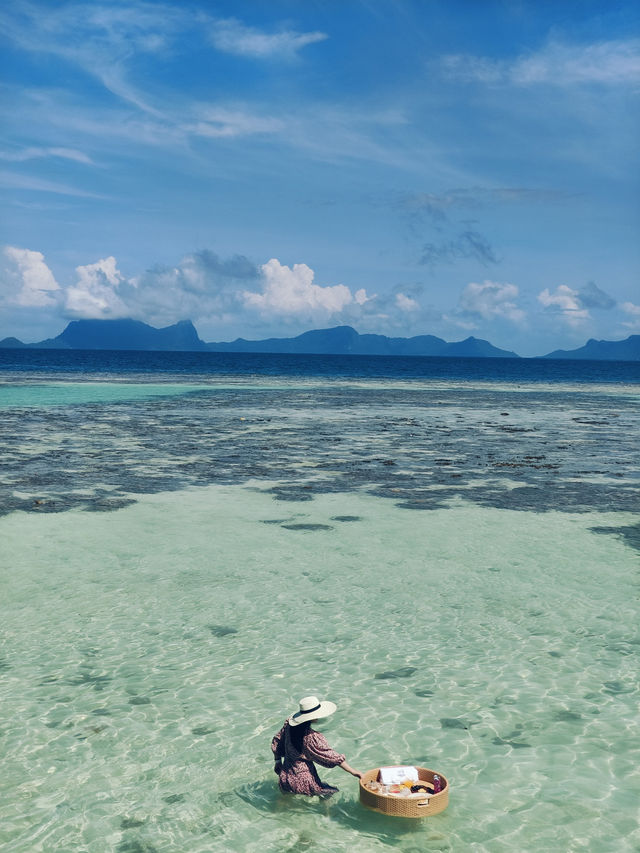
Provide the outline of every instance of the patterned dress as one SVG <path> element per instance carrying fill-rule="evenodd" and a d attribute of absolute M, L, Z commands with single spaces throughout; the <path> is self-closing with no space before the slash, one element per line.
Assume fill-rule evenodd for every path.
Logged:
<path fill-rule="evenodd" d="M 279 785 L 282 792 L 309 795 L 330 795 L 338 791 L 338 788 L 328 785 L 320 780 L 313 762 L 328 768 L 338 766 L 345 760 L 345 756 L 332 750 L 322 734 L 311 729 L 303 736 L 303 749 L 300 753 L 292 743 L 288 721 L 274 737 L 271 746 L 276 764 L 276 771 L 279 776 Z"/>

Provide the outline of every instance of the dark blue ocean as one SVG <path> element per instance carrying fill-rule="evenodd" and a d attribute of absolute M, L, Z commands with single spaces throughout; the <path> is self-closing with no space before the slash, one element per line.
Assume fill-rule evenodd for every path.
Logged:
<path fill-rule="evenodd" d="M 335 378 L 436 379 L 539 383 L 640 383 L 640 362 L 532 359 L 409 357 L 383 356 L 172 352 L 0 349 L 0 372 L 41 372 L 53 374 L 177 374 L 185 376 L 210 375 L 250 375 Z"/>

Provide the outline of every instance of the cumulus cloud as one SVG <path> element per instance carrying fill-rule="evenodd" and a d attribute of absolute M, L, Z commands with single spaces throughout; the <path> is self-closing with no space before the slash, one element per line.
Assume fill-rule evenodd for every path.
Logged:
<path fill-rule="evenodd" d="M 282 264 L 276 259 L 270 259 L 261 269 L 264 286 L 262 292 L 244 291 L 243 298 L 246 306 L 257 310 L 265 315 L 276 315 L 284 317 L 304 316 L 311 317 L 320 317 L 340 314 L 346 307 L 355 303 L 363 305 L 367 300 L 366 290 L 360 289 L 354 296 L 349 288 L 342 284 L 330 286 L 321 286 L 314 283 L 314 271 L 304 263 L 294 264 L 291 268 Z"/>
<path fill-rule="evenodd" d="M 640 330 L 640 305 L 637 305 L 631 302 L 624 302 L 621 306 L 624 313 L 629 316 L 630 320 L 623 321 L 622 325 L 627 328 L 633 331 L 636 330 Z"/>
<path fill-rule="evenodd" d="M 154 324 L 168 324 L 180 319 L 200 319 L 209 323 L 221 324 L 237 319 L 242 309 L 242 301 L 238 292 L 260 278 L 259 268 L 244 256 L 236 255 L 224 260 L 211 251 L 205 250 L 187 255 L 174 267 L 158 266 L 131 280 L 129 302 L 135 304 L 138 317 Z"/>
<path fill-rule="evenodd" d="M 59 286 L 40 252 L 6 246 L 4 253 L 12 266 L 13 274 L 7 278 L 10 291 L 4 302 L 31 307 L 56 306 L 62 316 L 84 319 L 111 319 L 121 317 L 140 319 L 155 325 L 167 325 L 182 319 L 194 319 L 209 325 L 241 325 L 251 321 L 252 314 L 270 322 L 286 321 L 315 322 L 361 314 L 375 298 L 361 288 L 354 293 L 345 285 L 322 286 L 315 283 L 313 269 L 302 263 L 288 267 L 274 258 L 259 267 L 240 254 L 225 260 L 209 250 L 186 255 L 175 267 L 157 266 L 135 277 L 126 277 L 118 268 L 116 259 L 112 256 L 76 268 L 75 280 L 63 287 Z M 396 306 L 406 311 L 415 304 L 411 298 L 403 296 Z"/>
<path fill-rule="evenodd" d="M 118 290 L 125 279 L 117 268 L 115 258 L 111 256 L 95 263 L 76 267 L 77 279 L 76 284 L 68 288 L 65 293 L 65 307 L 68 315 L 79 319 L 102 318 L 109 319 L 129 316 L 129 309 L 120 297 Z"/>
<path fill-rule="evenodd" d="M 424 287 L 419 283 L 399 284 L 380 296 L 361 287 L 353 290 L 344 284 L 324 285 L 316 283 L 314 270 L 302 262 L 288 266 L 275 258 L 259 266 L 240 254 L 225 259 L 210 251 L 195 252 L 182 258 L 175 266 L 156 266 L 132 277 L 122 273 L 113 255 L 76 268 L 70 281 L 59 286 L 41 253 L 7 246 L 3 254 L 15 271 L 3 283 L 13 289 L 4 299 L 5 305 L 20 305 L 64 319 L 110 319 L 127 316 L 160 327 L 191 318 L 207 340 L 222 340 L 251 330 L 251 337 L 283 336 L 285 328 L 301 331 L 326 323 L 351 324 L 363 331 L 387 333 L 397 329 L 400 334 L 424 333 L 425 328 L 453 326 L 470 330 L 485 324 L 522 324 L 526 315 L 519 305 L 519 290 L 513 283 L 492 281 L 470 282 L 461 294 L 457 306 L 448 315 L 425 304 Z M 570 316 L 581 316 L 576 292 L 562 286 L 554 293 L 541 293 L 541 301 L 557 312 L 572 312 Z M 626 312 L 633 317 L 632 306 Z"/>
<path fill-rule="evenodd" d="M 538 300 L 544 307 L 548 313 L 557 315 L 566 321 L 570 326 L 579 326 L 585 321 L 591 319 L 590 310 L 610 310 L 616 306 L 616 300 L 599 288 L 594 282 L 590 282 L 578 291 L 566 285 L 559 285 L 553 293 L 547 287 L 538 294 Z"/>
<path fill-rule="evenodd" d="M 518 286 L 508 283 L 502 283 L 486 280 L 481 283 L 470 282 L 460 296 L 459 309 L 463 315 L 475 315 L 485 320 L 500 318 L 516 323 L 523 321 L 526 314 L 516 304 L 519 293 Z"/>
<path fill-rule="evenodd" d="M 400 292 L 395 295 L 395 304 L 403 312 L 411 313 L 420 310 L 420 306 L 418 302 L 411 297 Z"/>
<path fill-rule="evenodd" d="M 6 246 L 3 254 L 14 264 L 16 290 L 15 294 L 9 294 L 7 302 L 21 306 L 37 308 L 56 305 L 58 293 L 60 288 L 53 274 L 45 262 L 43 254 L 32 250 Z"/>
<path fill-rule="evenodd" d="M 235 18 L 218 20 L 212 27 L 210 36 L 213 44 L 218 50 L 236 55 L 260 59 L 269 58 L 289 59 L 297 54 L 301 49 L 310 44 L 319 42 L 329 38 L 326 34 L 318 31 L 314 32 L 301 33 L 291 30 L 282 30 L 272 33 L 268 33 L 253 27 L 247 26 Z"/>
<path fill-rule="evenodd" d="M 589 311 L 585 308 L 580 300 L 579 292 L 565 285 L 559 285 L 553 293 L 547 288 L 546 288 L 538 294 L 538 301 L 550 312 L 563 318 L 570 326 L 576 326 L 581 324 L 590 318 Z"/>
<path fill-rule="evenodd" d="M 196 318 L 221 322 L 230 317 L 238 319 L 244 305 L 238 293 L 241 287 L 260 279 L 260 270 L 242 255 L 223 260 L 209 250 L 188 255 L 175 267 L 158 266 L 134 277 L 128 277 L 119 271 L 115 257 L 108 257 L 76 268 L 74 280 L 62 286 L 58 285 L 40 252 L 6 246 L 3 253 L 11 265 L 3 280 L 6 293 L 3 298 L 4 303 L 29 307 L 57 307 L 61 316 L 82 319 L 106 319 L 125 317 L 143 320 L 154 325 L 169 325 L 181 319 Z"/>
<path fill-rule="evenodd" d="M 556 41 L 550 41 L 538 51 L 516 57 L 511 61 L 497 61 L 484 57 L 465 55 L 449 55 L 443 59 L 443 68 L 448 75 L 463 81 L 491 84 L 511 84 L 519 86 L 529 86 L 539 84 L 562 86 L 581 84 L 637 84 L 640 80 L 640 39 L 626 39 L 587 44 L 567 44 Z"/>

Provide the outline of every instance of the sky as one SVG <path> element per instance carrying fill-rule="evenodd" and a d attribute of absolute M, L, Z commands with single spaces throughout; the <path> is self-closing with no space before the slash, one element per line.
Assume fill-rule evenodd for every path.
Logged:
<path fill-rule="evenodd" d="M 349 324 L 359 332 L 404 337 L 429 333 L 453 342 L 472 335 L 527 357 L 582 346 L 589 338 L 619 340 L 640 331 L 640 6 L 633 0 L 217 0 L 75 2 L 6 0 L 0 8 L 1 123 L 0 130 L 0 335 L 32 342 L 59 334 L 71 319 L 132 317 L 160 328 L 190 318 L 204 341 L 290 337 L 310 329 Z"/>

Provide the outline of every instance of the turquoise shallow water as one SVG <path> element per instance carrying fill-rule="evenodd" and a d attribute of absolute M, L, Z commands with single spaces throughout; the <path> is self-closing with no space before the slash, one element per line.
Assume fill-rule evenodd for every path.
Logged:
<path fill-rule="evenodd" d="M 0 385 L 0 408 L 26 407 L 33 408 L 92 403 L 112 403 L 125 401 L 144 400 L 160 396 L 182 395 L 191 390 L 196 390 L 209 387 L 205 385 L 184 386 L 185 384 L 162 383 L 108 382 L 54 382 L 7 383 Z"/>
<path fill-rule="evenodd" d="M 59 380 L 26 372 L 3 380 L 0 470 L 0 695 L 1 711 L 0 844 L 17 853 L 201 853 L 212 851 L 472 851 L 476 853 L 599 851 L 635 853 L 640 849 L 639 616 L 638 436 L 640 432 L 637 385 L 505 382 L 357 377 L 148 375 Z M 356 780 L 336 769 L 321 776 L 342 789 L 330 802 L 280 796 L 272 768 L 269 739 L 309 692 L 336 700 L 340 711 L 325 725 L 328 740 L 362 771 L 386 763 L 417 763 L 442 771 L 451 781 L 450 807 L 431 819 L 411 823 L 371 813 L 359 806 Z"/>
<path fill-rule="evenodd" d="M 636 517 L 618 513 L 522 513 L 454 501 L 450 508 L 410 512 L 381 497 L 358 493 L 321 495 L 311 502 L 275 502 L 261 482 L 240 486 L 214 486 L 145 496 L 115 513 L 11 514 L 0 521 L 4 551 L 2 623 L 3 765 L 0 801 L 0 839 L 13 851 L 243 851 L 330 850 L 635 851 L 640 843 L 637 808 L 640 800 L 640 739 L 638 735 L 638 567 L 635 553 L 618 534 L 593 531 L 633 523 Z M 322 774 L 342 790 L 330 803 L 280 797 L 271 768 L 269 740 L 301 696 L 313 692 L 334 699 L 340 710 L 325 727 L 328 740 L 359 769 L 406 761 L 440 769 L 451 781 L 450 807 L 434 819 L 407 823 L 368 812 L 359 805 L 355 780 L 336 769 Z"/>

